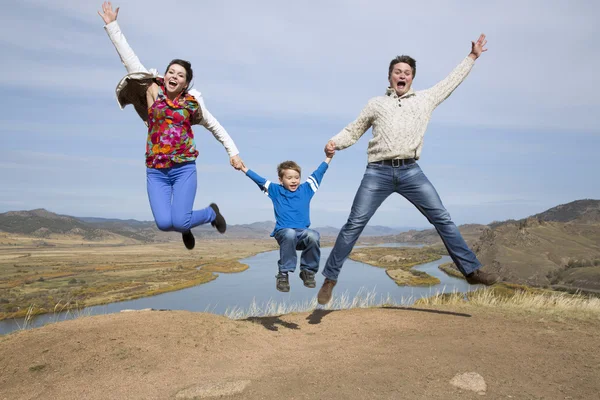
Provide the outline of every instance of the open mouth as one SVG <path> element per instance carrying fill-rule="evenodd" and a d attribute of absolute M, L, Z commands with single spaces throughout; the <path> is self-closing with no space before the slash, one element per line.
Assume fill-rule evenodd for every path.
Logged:
<path fill-rule="evenodd" d="M 177 86 L 177 82 L 173 80 L 170 80 L 168 83 L 168 87 L 171 89 L 175 89 Z"/>
<path fill-rule="evenodd" d="M 400 89 L 404 89 L 406 86 L 406 82 L 402 81 L 398 81 L 397 86 Z"/>

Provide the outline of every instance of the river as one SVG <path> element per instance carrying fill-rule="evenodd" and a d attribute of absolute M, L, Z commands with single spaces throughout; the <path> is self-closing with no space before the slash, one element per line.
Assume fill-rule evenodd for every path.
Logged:
<path fill-rule="evenodd" d="M 28 322 L 27 327 L 31 328 L 84 315 L 93 315 L 119 312 L 126 309 L 143 309 L 147 308 L 207 312 L 222 314 L 231 309 L 247 309 L 253 302 L 261 306 L 270 302 L 291 304 L 306 303 L 315 298 L 324 278 L 319 272 L 317 276 L 317 286 L 314 290 L 304 287 L 298 275 L 299 269 L 290 276 L 291 292 L 285 293 L 278 292 L 275 287 L 275 277 L 277 270 L 278 251 L 269 251 L 239 261 L 249 265 L 249 269 L 240 273 L 228 274 L 221 273 L 218 278 L 208 283 L 176 291 L 138 299 L 85 308 L 79 311 L 39 315 Z M 470 285 L 464 280 L 449 276 L 438 269 L 438 265 L 452 261 L 445 255 L 439 260 L 414 267 L 440 279 L 441 283 L 430 287 L 415 287 L 399 286 L 386 274 L 385 269 L 372 266 L 348 259 L 345 263 L 334 291 L 334 298 L 344 293 L 351 299 L 367 292 L 376 293 L 376 298 L 390 298 L 397 304 L 409 305 L 419 298 L 431 296 L 438 293 L 459 292 L 466 292 L 477 289 L 480 285 Z M 0 320 L 0 334 L 6 334 L 19 329 L 24 325 L 24 319 Z M 322 248 L 320 271 L 322 270 L 331 248 Z M 382 245 L 397 247 L 421 247 L 417 245 L 398 243 Z"/>

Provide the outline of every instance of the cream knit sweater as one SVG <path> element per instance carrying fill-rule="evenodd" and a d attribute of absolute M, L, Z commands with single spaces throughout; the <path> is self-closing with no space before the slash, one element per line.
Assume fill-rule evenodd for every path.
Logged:
<path fill-rule="evenodd" d="M 474 64 L 474 60 L 467 56 L 446 78 L 429 89 L 421 91 L 415 91 L 411 90 L 399 98 L 393 89 L 389 88 L 385 96 L 381 96 L 370 99 L 356 120 L 351 123 L 331 139 L 336 145 L 336 150 L 342 150 L 352 145 L 372 126 L 373 137 L 368 143 L 368 162 L 373 162 L 397 158 L 403 159 L 410 158 L 419 159 L 422 147 L 423 138 L 433 110 L 450 95 L 467 76 Z"/>

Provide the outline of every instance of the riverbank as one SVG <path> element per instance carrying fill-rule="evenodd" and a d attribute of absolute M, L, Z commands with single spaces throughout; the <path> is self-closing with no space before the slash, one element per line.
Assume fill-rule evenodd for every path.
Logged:
<path fill-rule="evenodd" d="M 350 254 L 349 258 L 355 261 L 386 269 L 386 274 L 400 286 L 432 286 L 440 283 L 440 279 L 432 276 L 424 272 L 413 269 L 414 266 L 431 262 L 441 259 L 442 257 L 439 252 L 427 247 L 419 248 L 385 247 L 363 247 L 355 249 Z"/>
<path fill-rule="evenodd" d="M 57 312 L 145 297 L 182 289 L 209 282 L 217 278 L 216 273 L 230 273 L 243 271 L 248 267 L 237 260 L 274 249 L 278 246 L 273 240 L 199 240 L 194 250 L 187 251 L 181 243 L 171 243 L 128 245 L 70 242 L 62 238 L 55 243 L 46 238 L 42 247 L 35 238 L 21 238 L 17 245 L 0 245 L 0 320 Z"/>

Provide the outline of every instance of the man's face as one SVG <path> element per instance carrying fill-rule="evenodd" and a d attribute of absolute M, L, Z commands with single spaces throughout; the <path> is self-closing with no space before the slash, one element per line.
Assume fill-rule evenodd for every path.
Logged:
<path fill-rule="evenodd" d="M 410 89 L 412 84 L 413 78 L 412 68 L 406 63 L 401 62 L 394 65 L 393 69 L 389 77 L 389 82 L 391 87 L 395 90 L 397 95 L 401 96 L 407 93 Z"/>
<path fill-rule="evenodd" d="M 300 174 L 296 171 L 292 169 L 285 169 L 282 171 L 282 175 L 279 179 L 280 183 L 288 190 L 293 192 L 296 191 L 300 183 Z"/>

